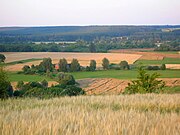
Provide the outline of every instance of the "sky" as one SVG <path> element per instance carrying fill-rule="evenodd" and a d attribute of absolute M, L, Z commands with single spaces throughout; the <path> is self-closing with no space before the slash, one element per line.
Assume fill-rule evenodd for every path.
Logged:
<path fill-rule="evenodd" d="M 78 25 L 82 26 L 87 25 L 171 25 L 180 24 L 180 0 L 0 0 L 0 27 L 7 26 L 59 26 Z"/>

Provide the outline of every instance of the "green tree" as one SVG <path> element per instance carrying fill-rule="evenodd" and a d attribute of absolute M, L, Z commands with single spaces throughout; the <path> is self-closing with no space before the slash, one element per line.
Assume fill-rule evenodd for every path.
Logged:
<path fill-rule="evenodd" d="M 103 70 L 104 69 L 109 69 L 109 60 L 106 58 L 105 57 L 102 61 Z"/>
<path fill-rule="evenodd" d="M 59 71 L 63 72 L 67 72 L 67 64 L 68 64 L 66 59 L 64 58 L 62 59 L 60 59 L 59 64 Z"/>
<path fill-rule="evenodd" d="M 7 74 L 4 70 L 3 67 L 0 67 L 0 99 L 5 99 L 12 96 L 13 94 L 13 89 L 10 82 L 8 80 Z"/>
<path fill-rule="evenodd" d="M 133 80 L 132 82 L 128 84 L 128 86 L 125 91 L 125 93 L 129 94 L 142 93 L 158 93 L 162 91 L 165 86 L 165 82 L 161 80 L 157 80 L 157 79 L 160 75 L 156 73 L 151 74 L 151 75 L 149 74 L 141 67 L 138 72 L 139 72 L 139 74 L 137 78 L 137 80 Z"/>
<path fill-rule="evenodd" d="M 77 59 L 73 59 L 71 63 L 70 70 L 72 72 L 80 71 L 80 65 Z"/>
<path fill-rule="evenodd" d="M 90 69 L 91 71 L 95 71 L 96 69 L 96 61 L 95 60 L 91 60 L 90 63 Z"/>
<path fill-rule="evenodd" d="M 39 69 L 41 72 L 45 72 L 48 71 L 46 70 L 53 71 L 54 67 L 52 63 L 52 59 L 50 58 L 44 58 L 43 60 L 39 65 Z"/>
<path fill-rule="evenodd" d="M 119 64 L 121 69 L 128 69 L 129 71 L 129 65 L 127 61 L 121 61 L 120 64 Z"/>
<path fill-rule="evenodd" d="M 4 54 L 0 54 L 0 63 L 5 61 L 6 58 Z"/>

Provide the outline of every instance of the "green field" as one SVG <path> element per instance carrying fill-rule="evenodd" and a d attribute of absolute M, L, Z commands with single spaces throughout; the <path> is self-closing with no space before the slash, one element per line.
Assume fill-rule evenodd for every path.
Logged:
<path fill-rule="evenodd" d="M 125 79 L 134 79 L 136 78 L 138 74 L 137 70 L 107 70 L 109 71 L 104 71 L 86 72 L 77 72 L 71 73 L 75 78 L 75 79 L 92 78 L 108 78 Z M 22 81 L 20 80 L 27 81 L 43 81 L 41 80 L 45 79 L 49 81 L 52 80 L 44 76 L 35 75 L 31 75 L 17 74 L 14 72 L 9 72 L 8 74 L 11 82 L 16 81 Z M 148 73 L 152 73 L 157 72 L 161 74 L 162 75 L 161 78 L 180 78 L 180 70 L 161 70 L 157 71 L 148 71 Z"/>
<path fill-rule="evenodd" d="M 126 79 L 134 79 L 136 78 L 138 74 L 137 70 L 107 70 L 109 71 L 104 71 L 88 72 L 75 72 L 71 74 L 77 79 L 90 78 L 109 78 Z M 180 70 L 160 70 L 156 71 L 148 71 L 148 73 L 152 73 L 157 72 L 160 74 L 161 74 L 161 78 L 180 78 Z"/>
<path fill-rule="evenodd" d="M 165 54 L 179 54 L 179 51 L 153 51 L 153 52 Z"/>
<path fill-rule="evenodd" d="M 136 65 L 140 65 L 138 64 L 143 65 L 145 65 L 143 66 L 148 65 L 154 65 L 169 64 L 180 64 L 180 58 L 165 58 L 162 60 L 137 60 L 135 63 Z"/>
<path fill-rule="evenodd" d="M 47 76 L 34 75 L 30 75 L 18 74 L 14 72 L 8 72 L 9 80 L 12 82 L 23 81 L 27 82 L 32 81 L 43 81 L 41 80 L 45 79 L 49 81 L 52 79 L 45 77 Z"/>

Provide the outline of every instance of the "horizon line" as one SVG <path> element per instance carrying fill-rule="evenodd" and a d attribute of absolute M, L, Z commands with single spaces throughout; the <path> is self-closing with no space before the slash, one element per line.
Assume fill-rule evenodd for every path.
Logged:
<path fill-rule="evenodd" d="M 77 25 L 73 24 L 74 25 L 68 24 L 70 25 L 10 25 L 0 26 L 1 28 L 4 27 L 59 27 L 63 26 L 61 27 L 66 26 L 73 26 L 71 27 L 76 26 L 82 27 L 85 26 L 176 26 L 180 25 L 180 24 L 75 24 Z"/>

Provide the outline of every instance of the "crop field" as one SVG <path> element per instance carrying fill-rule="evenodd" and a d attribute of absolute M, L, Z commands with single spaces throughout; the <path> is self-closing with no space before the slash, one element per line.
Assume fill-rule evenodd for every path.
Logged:
<path fill-rule="evenodd" d="M 167 52 L 155 52 L 151 50 L 153 49 L 123 49 L 119 50 L 111 50 L 108 52 L 113 53 L 119 53 L 132 54 L 143 55 L 139 58 L 142 60 L 163 60 L 165 58 L 180 58 L 180 56 L 179 52 L 171 52 L 173 53 Z"/>
<path fill-rule="evenodd" d="M 165 58 L 162 60 L 138 60 L 134 63 L 137 64 L 150 65 L 154 65 L 169 64 L 180 64 L 180 58 Z"/>
<path fill-rule="evenodd" d="M 171 69 L 180 69 L 180 64 L 166 64 L 166 68 Z"/>
<path fill-rule="evenodd" d="M 136 78 L 138 74 L 137 70 L 110 70 L 106 71 L 102 71 L 88 72 L 75 72 L 71 74 L 77 79 L 90 78 L 108 78 L 125 79 L 134 79 Z M 159 70 L 155 71 L 149 71 L 147 72 L 151 74 L 155 72 L 156 72 L 160 74 L 161 76 L 159 77 L 164 78 L 180 78 L 180 70 Z"/>
<path fill-rule="evenodd" d="M 106 71 L 85 72 L 75 72 L 71 73 L 75 78 L 76 79 L 93 78 L 108 78 L 125 79 L 134 79 L 136 78 L 138 74 L 137 70 L 108 70 Z M 46 77 L 47 76 L 31 75 L 18 74 L 15 72 L 8 72 L 9 79 L 11 82 L 18 81 L 43 81 L 41 80 L 46 79 L 50 81 L 52 80 Z M 161 76 L 161 78 L 180 78 L 180 70 L 160 70 L 156 71 L 148 71 L 148 73 L 152 73 L 156 72 L 160 74 Z"/>
<path fill-rule="evenodd" d="M 7 53 L 3 53 L 6 57 L 7 58 L 5 62 L 8 63 L 10 62 L 23 60 L 28 59 L 40 59 L 50 57 L 53 61 L 54 64 L 57 64 L 61 58 L 66 58 L 68 62 L 72 62 L 70 61 L 74 58 L 78 59 L 79 63 L 83 66 L 88 66 L 90 62 L 90 60 L 96 60 L 98 68 L 102 66 L 102 60 L 104 57 L 108 58 L 111 63 L 120 63 L 120 61 L 126 60 L 130 64 L 134 63 L 135 61 L 141 57 L 141 55 L 131 54 L 125 54 L 107 53 L 74 53 L 56 52 L 18 52 L 13 52 L 9 53 L 9 52 Z M 36 60 L 38 61 L 34 61 L 12 65 L 6 67 L 7 70 L 12 71 L 20 71 L 24 65 L 30 65 L 35 64 L 35 65 L 40 63 L 42 61 L 40 60 Z"/>
<path fill-rule="evenodd" d="M 42 100 L 25 98 L 27 99 L 11 99 L 4 101 L 0 101 L 0 134 L 5 135 L 13 134 L 20 135 L 50 134 L 57 135 L 61 134 L 72 135 L 80 135 L 78 134 L 87 135 L 97 135 L 101 134 L 106 135 L 113 135 L 115 134 L 122 135 L 126 134 L 131 135 L 179 135 L 180 133 L 180 94 L 167 95 L 169 94 L 145 94 L 141 95 L 135 94 L 137 95 L 99 96 L 90 96 L 70 97 L 66 97 Z"/>
<path fill-rule="evenodd" d="M 100 79 L 90 79 L 92 80 L 87 79 L 87 83 L 86 83 L 86 79 L 83 79 L 81 83 L 81 81 L 77 81 L 81 84 L 82 83 L 83 85 L 86 84 L 84 90 L 85 90 L 88 95 L 109 95 L 118 94 L 122 93 L 131 81 L 129 80 L 122 80 L 110 78 L 102 78 Z M 161 78 L 159 79 L 165 81 L 166 85 L 166 86 L 171 87 L 180 86 L 180 78 L 174 78 L 170 79 L 166 78 Z"/>
<path fill-rule="evenodd" d="M 165 64 L 166 66 L 166 68 L 171 69 L 180 69 L 180 58 L 165 58 L 161 60 L 138 60 L 133 64 L 145 66 L 155 65 L 160 66 L 161 64 Z"/>
<path fill-rule="evenodd" d="M 84 89 L 89 94 L 117 94 L 121 92 L 124 90 L 130 80 L 135 79 L 136 79 L 137 75 L 138 74 L 136 70 L 122 71 L 124 70 L 108 70 L 110 71 L 106 71 L 86 72 L 77 72 L 71 73 Z M 15 88 L 16 85 L 18 81 L 22 81 L 26 82 L 33 81 L 37 81 L 41 82 L 44 78 L 45 79 L 48 81 L 50 87 L 53 84 L 58 84 L 55 81 L 45 76 L 32 75 L 28 75 L 18 74 L 14 72 L 10 72 L 8 73 L 9 77 L 9 81 L 10 80 L 13 87 Z M 163 71 L 163 70 L 156 71 L 161 74 L 161 79 L 165 81 L 168 87 L 169 86 L 180 86 L 180 70 L 167 70 Z M 148 71 L 148 73 L 154 73 L 154 71 Z"/>

